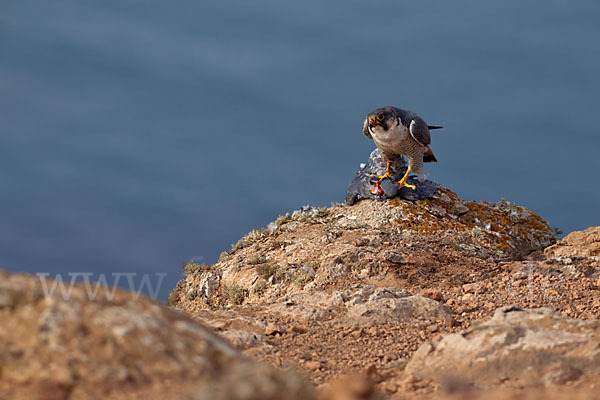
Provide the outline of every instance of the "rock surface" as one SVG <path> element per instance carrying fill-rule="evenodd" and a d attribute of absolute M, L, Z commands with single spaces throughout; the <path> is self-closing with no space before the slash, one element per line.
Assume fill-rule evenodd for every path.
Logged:
<path fill-rule="evenodd" d="M 75 287 L 68 302 L 59 295 L 45 296 L 38 277 L 0 273 L 0 399 L 220 399 L 224 400 L 289 399 L 354 400 L 439 398 L 444 399 L 572 399 L 597 398 L 599 371 L 600 260 L 593 251 L 595 241 L 588 231 L 569 235 L 555 247 L 556 234 L 539 216 L 524 208 L 503 200 L 496 203 L 464 201 L 447 189 L 437 187 L 432 197 L 420 200 L 361 201 L 351 206 L 339 205 L 328 208 L 304 207 L 269 224 L 267 229 L 252 231 L 221 256 L 215 265 L 185 264 L 185 276 L 169 296 L 169 302 L 177 311 L 119 290 L 110 299 L 101 291 L 92 299 L 83 285 Z M 298 370 L 318 388 L 307 384 L 294 370 Z"/>
<path fill-rule="evenodd" d="M 549 257 L 600 257 L 600 226 L 591 227 L 583 231 L 577 231 L 569 234 L 552 246 L 548 247 L 545 251 L 545 255 Z"/>
<path fill-rule="evenodd" d="M 279 393 L 285 392 L 290 398 L 302 399 L 314 397 L 311 387 L 294 374 L 281 372 L 248 359 L 219 336 L 199 323 L 168 307 L 143 298 L 136 299 L 128 292 L 116 291 L 113 299 L 108 297 L 101 289 L 92 300 L 83 284 L 75 287 L 66 299 L 58 289 L 51 295 L 46 295 L 39 277 L 11 275 L 0 270 L 0 399 L 119 399 L 143 397 L 147 399 L 182 398 L 193 394 L 194 398 L 250 399 L 277 398 Z M 254 397 L 232 393 L 232 381 L 239 385 L 246 385 Z M 53 284 L 47 280 L 47 288 Z"/>
<path fill-rule="evenodd" d="M 318 209 L 308 207 L 294 214 L 282 216 L 270 224 L 270 228 L 251 232 L 220 257 L 219 262 L 212 266 L 191 264 L 186 268 L 188 275 L 171 294 L 170 302 L 188 310 L 217 306 L 256 303 L 264 304 L 305 292 L 323 294 L 322 288 L 353 282 L 362 287 L 371 279 L 391 276 L 395 278 L 412 276 L 421 266 L 431 271 L 448 267 L 448 256 L 478 260 L 518 260 L 555 242 L 556 234 L 540 217 L 526 209 L 504 201 L 493 203 L 464 201 L 448 189 L 438 188 L 434 197 L 415 203 L 403 200 L 383 202 L 364 201 L 351 206 L 344 205 Z M 347 290 L 340 295 L 348 297 L 354 295 Z M 316 303 L 311 296 L 309 303 Z"/>
<path fill-rule="evenodd" d="M 432 342 L 426 341 L 414 354 L 404 371 L 405 376 L 414 376 L 420 379 L 431 379 L 441 384 L 445 381 L 458 381 L 481 388 L 489 387 L 500 382 L 511 381 L 512 385 L 531 386 L 562 384 L 578 379 L 583 375 L 597 376 L 600 372 L 600 320 L 584 321 L 562 317 L 546 308 L 528 310 L 515 307 L 504 307 L 497 310 L 492 318 L 461 333 L 448 334 Z"/>
<path fill-rule="evenodd" d="M 557 320 L 556 331 L 543 337 L 550 341 L 570 336 L 571 323 L 593 326 L 600 311 L 600 264 L 596 257 L 545 257 L 543 250 L 557 241 L 555 232 L 540 218 L 529 210 L 503 200 L 496 203 L 464 201 L 447 189 L 438 187 L 433 197 L 413 202 L 401 200 L 377 201 L 365 200 L 355 204 L 316 209 L 311 207 L 280 217 L 266 229 L 251 232 L 237 243 L 212 266 L 188 264 L 187 276 L 170 295 L 170 303 L 235 341 L 245 353 L 281 368 L 301 368 L 327 399 L 344 398 L 464 398 L 465 393 L 477 399 L 481 387 L 498 398 L 510 398 L 517 396 L 515 387 L 522 387 L 534 397 L 560 398 L 561 388 L 568 388 L 574 398 L 594 392 L 596 378 L 594 353 L 579 352 L 579 361 L 571 363 L 569 356 L 560 345 L 547 344 L 554 350 L 551 363 L 541 366 L 539 357 L 527 364 L 516 351 L 508 356 L 523 372 L 523 380 L 515 374 L 487 380 L 444 379 L 424 367 L 421 375 L 412 372 L 425 351 L 417 352 L 427 342 L 435 344 L 448 335 L 467 336 L 500 308 L 511 305 L 527 308 L 549 307 L 556 311 L 546 317 Z M 209 273 L 218 284 L 210 295 L 201 289 Z M 474 362 L 469 352 L 461 363 Z M 552 387 L 551 396 L 544 391 Z M 240 331 L 252 332 L 241 336 Z"/>

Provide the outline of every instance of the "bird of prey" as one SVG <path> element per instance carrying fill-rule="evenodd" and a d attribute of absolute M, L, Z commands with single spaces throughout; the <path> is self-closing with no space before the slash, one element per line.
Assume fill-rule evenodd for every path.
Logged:
<path fill-rule="evenodd" d="M 388 106 L 374 110 L 368 114 L 363 123 L 363 134 L 373 140 L 386 164 L 386 173 L 382 176 L 375 176 L 379 179 L 371 192 L 376 193 L 381 193 L 380 185 L 382 180 L 394 176 L 390 171 L 390 166 L 395 154 L 405 155 L 408 160 L 408 168 L 402 179 L 398 181 L 399 189 L 405 186 L 415 189 L 415 185 L 406 184 L 410 172 L 421 174 L 424 162 L 437 162 L 430 146 L 431 141 L 429 130 L 443 128 L 439 126 L 430 126 L 414 112 Z"/>

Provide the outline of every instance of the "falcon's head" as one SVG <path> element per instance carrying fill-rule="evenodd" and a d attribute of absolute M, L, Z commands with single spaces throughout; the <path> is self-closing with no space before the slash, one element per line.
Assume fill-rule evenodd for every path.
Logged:
<path fill-rule="evenodd" d="M 378 134 L 386 132 L 399 124 L 398 116 L 393 107 L 383 107 L 375 110 L 368 114 L 363 124 L 363 132 L 367 137 L 372 138 L 371 134 Z"/>

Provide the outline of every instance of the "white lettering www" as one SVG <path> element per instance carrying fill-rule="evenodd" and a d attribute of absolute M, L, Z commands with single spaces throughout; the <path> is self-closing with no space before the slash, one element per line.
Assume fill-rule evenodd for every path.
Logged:
<path fill-rule="evenodd" d="M 93 273 L 89 272 L 74 272 L 68 274 L 70 280 L 67 285 L 61 274 L 57 274 L 50 286 L 46 278 L 51 275 L 48 273 L 35 273 L 40 279 L 43 292 L 46 299 L 52 298 L 58 287 L 64 301 L 69 301 L 72 295 L 74 286 L 78 282 L 83 282 L 87 295 L 90 300 L 94 300 L 97 296 L 101 288 L 108 300 L 113 300 L 117 288 L 122 277 L 125 277 L 129 290 L 135 299 L 137 299 L 146 286 L 146 292 L 152 299 L 156 300 L 158 294 L 166 273 L 156 273 L 156 284 L 153 288 L 151 276 L 148 274 L 142 274 L 140 285 L 136 288 L 135 283 L 135 279 L 138 273 L 112 273 L 113 279 L 112 285 L 109 285 L 105 274 L 99 274 L 96 280 L 93 279 Z"/>

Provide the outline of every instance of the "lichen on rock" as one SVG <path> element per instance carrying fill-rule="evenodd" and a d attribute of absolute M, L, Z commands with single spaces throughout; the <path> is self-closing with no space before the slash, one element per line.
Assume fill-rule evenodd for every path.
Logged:
<path fill-rule="evenodd" d="M 278 218 L 265 229 L 256 231 L 234 246 L 214 264 L 207 267 L 220 285 L 208 295 L 191 297 L 184 294 L 191 290 L 199 294 L 203 275 L 197 273 L 186 276 L 176 287 L 173 305 L 209 325 L 236 344 L 247 354 L 278 366 L 300 368 L 318 387 L 336 381 L 337 374 L 354 373 L 357 381 L 370 381 L 368 396 L 392 397 L 397 392 L 410 399 L 426 397 L 445 390 L 460 391 L 475 387 L 491 389 L 504 388 L 511 383 L 529 389 L 557 385 L 584 385 L 597 374 L 593 368 L 581 367 L 585 353 L 581 352 L 577 363 L 570 363 L 561 338 L 574 338 L 570 329 L 572 318 L 593 319 L 600 315 L 600 263 L 596 256 L 583 256 L 577 243 L 564 241 L 573 257 L 551 256 L 557 233 L 541 218 L 526 208 L 503 199 L 496 202 L 465 201 L 447 188 L 437 187 L 431 197 L 413 201 L 394 199 L 383 201 L 363 200 L 351 205 L 336 205 L 326 208 L 306 207 Z M 524 326 L 510 325 L 504 334 L 491 338 L 501 346 L 521 346 L 506 362 L 507 369 L 539 368 L 542 374 L 491 376 L 488 381 L 438 375 L 417 362 L 444 351 L 444 338 L 454 338 L 475 352 L 460 356 L 467 365 L 475 365 L 480 350 L 485 351 L 484 340 L 469 346 L 469 337 L 484 328 L 493 331 L 499 317 L 489 320 L 500 307 L 509 316 L 508 304 L 524 308 L 553 308 L 554 314 L 533 310 L 525 319 L 550 318 L 559 325 L 556 331 L 541 331 L 540 341 Z M 529 364 L 518 354 L 530 354 L 525 347 L 539 345 L 544 340 L 555 351 L 551 365 Z M 504 371 L 505 361 L 498 358 L 500 366 L 490 364 L 490 371 Z M 324 391 L 324 397 L 343 392 L 334 383 L 332 391 Z"/>
<path fill-rule="evenodd" d="M 387 202 L 364 200 L 352 206 L 340 205 L 320 209 L 308 207 L 280 218 L 269 226 L 273 229 L 255 230 L 235 244 L 226 256 L 200 273 L 189 274 L 178 286 L 177 306 L 185 308 L 208 307 L 221 305 L 275 301 L 283 296 L 305 290 L 313 290 L 344 281 L 361 281 L 381 274 L 402 264 L 414 247 L 425 249 L 449 245 L 466 256 L 499 259 L 520 259 L 534 251 L 542 249 L 556 241 L 556 233 L 540 217 L 523 207 L 503 202 L 495 203 L 464 201 L 448 189 L 438 187 L 432 197 L 415 202 L 395 199 Z M 232 284 L 245 294 L 232 296 Z M 191 291 L 197 295 L 191 298 L 185 294 Z M 436 265 L 435 256 L 430 255 L 431 262 Z"/>

